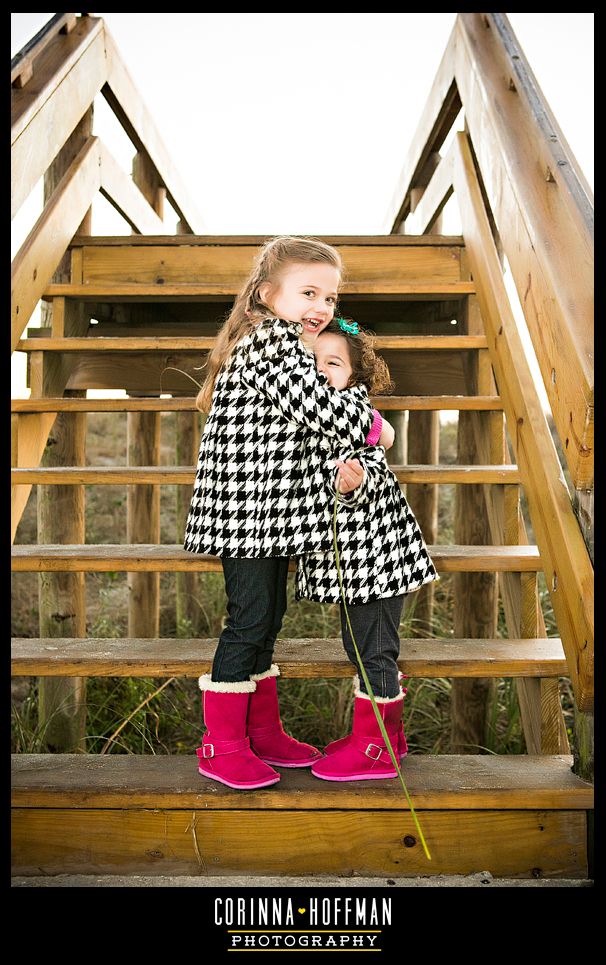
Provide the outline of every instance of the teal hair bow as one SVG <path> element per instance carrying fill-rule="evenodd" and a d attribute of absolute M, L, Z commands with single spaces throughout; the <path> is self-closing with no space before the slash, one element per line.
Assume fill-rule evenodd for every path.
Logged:
<path fill-rule="evenodd" d="M 349 322 L 340 317 L 336 319 L 340 328 L 347 333 L 354 335 L 357 335 L 359 332 L 359 327 L 358 323 L 354 321 Z"/>

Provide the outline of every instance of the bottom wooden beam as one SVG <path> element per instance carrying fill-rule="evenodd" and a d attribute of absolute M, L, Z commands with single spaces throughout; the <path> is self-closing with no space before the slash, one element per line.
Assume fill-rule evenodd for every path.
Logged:
<path fill-rule="evenodd" d="M 516 877 L 583 877 L 587 876 L 586 838 L 586 811 L 423 811 L 420 816 L 432 859 L 428 862 L 409 811 L 285 810 L 48 809 L 18 808 L 13 813 L 13 874 L 87 874 L 274 875 L 328 874 L 382 876 L 403 876 L 461 874 L 488 871 L 494 876 Z"/>

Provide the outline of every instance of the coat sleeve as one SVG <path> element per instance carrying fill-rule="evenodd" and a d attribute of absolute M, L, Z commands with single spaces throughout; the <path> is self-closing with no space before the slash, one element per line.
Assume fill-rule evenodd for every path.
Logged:
<path fill-rule="evenodd" d="M 373 423 L 373 412 L 366 390 L 360 387 L 339 391 L 330 386 L 326 377 L 317 371 L 313 355 L 305 350 L 293 325 L 277 319 L 274 324 L 263 324 L 250 338 L 240 365 L 240 376 L 243 382 L 263 396 L 272 406 L 278 416 L 306 428 L 314 435 L 331 439 L 338 445 L 356 448 L 364 444 Z"/>
<path fill-rule="evenodd" d="M 370 447 L 358 452 L 352 452 L 342 458 L 357 458 L 360 462 L 364 469 L 364 479 L 360 486 L 351 492 L 340 497 L 340 505 L 349 508 L 357 508 L 364 504 L 369 504 L 377 499 L 385 484 L 387 475 L 390 471 L 386 461 L 385 450 L 381 447 Z M 333 466 L 331 470 L 327 467 L 326 482 L 330 491 L 334 496 L 335 490 L 337 468 Z"/>

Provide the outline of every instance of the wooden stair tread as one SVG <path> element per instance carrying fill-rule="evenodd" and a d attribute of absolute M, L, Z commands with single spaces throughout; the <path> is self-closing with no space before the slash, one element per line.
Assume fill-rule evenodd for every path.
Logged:
<path fill-rule="evenodd" d="M 141 247 L 162 246 L 190 247 L 205 246 L 261 246 L 271 239 L 272 235 L 201 235 L 195 234 L 173 235 L 163 235 L 101 236 L 76 234 L 70 242 L 70 248 L 85 247 L 136 246 Z M 464 246 L 464 238 L 460 235 L 428 234 L 419 235 L 410 234 L 406 235 L 385 234 L 373 235 L 314 235 L 320 240 L 330 245 L 365 246 L 369 245 L 406 247 L 415 246 Z"/>
<path fill-rule="evenodd" d="M 48 571 L 164 571 L 222 571 L 219 557 L 187 552 L 178 544 L 67 544 L 35 545 L 16 545 L 12 547 L 12 570 L 17 571 L 43 572 Z M 427 547 L 437 569 L 443 572 L 536 572 L 542 569 L 539 551 L 536 546 L 484 546 L 435 545 Z M 294 572 L 295 564 L 291 560 L 290 570 Z"/>
<path fill-rule="evenodd" d="M 176 484 L 189 485 L 194 483 L 196 467 L 176 466 L 98 466 L 70 467 L 20 467 L 11 469 L 11 480 L 13 484 Z M 455 464 L 457 465 L 391 465 L 390 469 L 401 483 L 474 484 L 516 484 L 520 482 L 517 465 L 494 465 L 488 466 Z"/>
<path fill-rule="evenodd" d="M 184 397 L 162 398 L 157 397 L 102 399 L 91 398 L 81 399 L 58 397 L 18 399 L 11 400 L 11 412 L 16 413 L 51 412 L 67 411 L 71 412 L 144 411 L 196 411 L 195 397 Z M 374 405 L 382 410 L 475 410 L 479 411 L 502 410 L 503 406 L 499 396 L 481 396 L 441 395 L 439 396 L 399 396 L 371 397 Z"/>
<path fill-rule="evenodd" d="M 217 643 L 215 639 L 132 638 L 16 638 L 11 641 L 11 671 L 12 675 L 153 676 L 197 676 L 209 672 Z M 402 638 L 399 669 L 412 677 L 485 676 L 553 676 L 567 673 L 566 658 L 559 638 L 504 639 Z M 276 641 L 275 657 L 284 678 L 351 677 L 355 671 L 345 656 L 341 638 L 302 638 Z"/>
<path fill-rule="evenodd" d="M 318 781 L 307 769 L 281 769 L 280 783 L 254 791 L 235 790 L 203 777 L 197 771 L 197 758 L 193 749 L 188 755 L 151 755 L 21 754 L 12 756 L 12 805 L 19 808 L 105 808 L 280 809 L 331 810 L 353 809 L 408 810 L 401 786 L 397 780 L 333 782 Z M 593 788 L 571 772 L 573 756 L 481 755 L 408 755 L 403 764 L 403 772 L 415 809 L 584 809 L 593 807 Z"/>
<path fill-rule="evenodd" d="M 168 284 L 122 283 L 76 284 L 62 283 L 50 284 L 42 295 L 45 300 L 60 297 L 72 298 L 84 301 L 162 301 L 186 299 L 194 300 L 217 296 L 235 297 L 243 286 L 239 278 L 236 282 L 192 283 Z M 342 287 L 342 299 L 354 295 L 393 295 L 428 300 L 463 297 L 475 293 L 475 285 L 472 281 L 435 282 L 429 283 L 383 282 L 373 281 L 350 282 Z"/>
<path fill-rule="evenodd" d="M 150 351 L 196 351 L 212 349 L 217 341 L 214 336 L 185 337 L 153 336 L 132 337 L 128 336 L 115 337 L 103 336 L 99 337 L 92 335 L 81 337 L 30 337 L 21 339 L 17 345 L 16 351 L 90 352 L 109 351 L 131 352 Z M 487 349 L 487 341 L 485 336 L 471 336 L 459 335 L 451 336 L 429 335 L 404 336 L 399 335 L 377 335 L 372 338 L 375 349 L 395 349 L 409 351 L 462 350 Z"/>

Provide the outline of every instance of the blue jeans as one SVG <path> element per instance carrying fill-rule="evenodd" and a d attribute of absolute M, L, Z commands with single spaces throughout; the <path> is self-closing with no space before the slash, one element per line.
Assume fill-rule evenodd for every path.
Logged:
<path fill-rule="evenodd" d="M 275 642 L 281 627 L 287 604 L 286 590 L 289 559 L 285 557 L 265 558 L 233 558 L 221 557 L 227 597 L 227 619 L 219 640 L 212 667 L 211 680 L 217 682 L 239 682 L 249 680 L 251 675 L 266 672 L 271 666 Z"/>
<path fill-rule="evenodd" d="M 400 695 L 400 688 L 397 661 L 400 652 L 399 627 L 405 594 L 399 596 L 372 601 L 364 604 L 348 604 L 347 611 L 360 656 L 375 696 L 395 698 Z M 360 679 L 360 689 L 363 693 L 367 692 L 359 666 L 348 627 L 343 604 L 341 604 L 341 625 L 343 642 L 348 658 L 357 669 Z"/>

